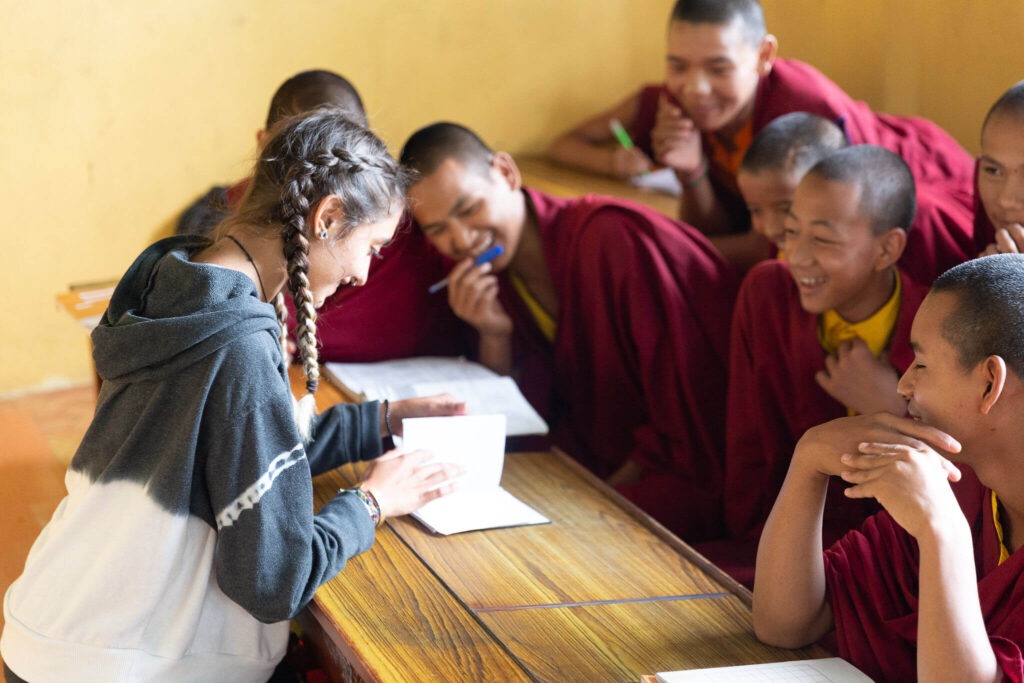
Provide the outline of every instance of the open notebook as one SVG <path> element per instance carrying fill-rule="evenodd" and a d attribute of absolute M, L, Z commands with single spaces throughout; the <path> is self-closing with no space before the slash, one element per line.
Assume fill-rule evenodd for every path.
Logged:
<path fill-rule="evenodd" d="M 465 472 L 459 481 L 459 489 L 453 493 L 428 503 L 411 515 L 435 533 L 447 535 L 476 530 L 549 523 L 548 519 L 503 489 L 500 484 L 504 460 L 505 420 L 504 415 L 471 415 L 450 417 L 410 418 L 403 420 L 404 446 L 408 450 L 423 449 L 432 451 L 439 460 L 459 465 Z"/>
<path fill-rule="evenodd" d="M 654 679 L 659 683 L 772 683 L 776 682 L 801 683 L 871 683 L 871 679 L 847 661 L 834 657 L 821 659 L 702 669 L 658 673 Z"/>
<path fill-rule="evenodd" d="M 547 434 L 548 425 L 525 398 L 512 378 L 499 375 L 480 364 L 462 358 L 442 357 L 418 357 L 372 363 L 325 363 L 328 378 L 342 390 L 359 400 L 398 400 L 447 392 L 467 403 L 470 414 L 504 414 L 507 419 L 507 433 L 511 436 Z"/>

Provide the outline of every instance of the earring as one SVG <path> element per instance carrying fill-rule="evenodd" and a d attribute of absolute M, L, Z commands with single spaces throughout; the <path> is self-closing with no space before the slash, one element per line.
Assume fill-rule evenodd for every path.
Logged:
<path fill-rule="evenodd" d="M 328 232 L 326 229 L 322 229 L 319 231 L 319 235 L 320 239 L 326 240 L 328 236 Z"/>

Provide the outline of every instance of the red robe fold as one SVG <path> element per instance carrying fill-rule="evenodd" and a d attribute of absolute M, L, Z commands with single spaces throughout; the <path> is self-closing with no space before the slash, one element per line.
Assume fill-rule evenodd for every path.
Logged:
<path fill-rule="evenodd" d="M 919 559 L 917 542 L 884 511 L 865 522 L 860 531 L 852 531 L 824 553 L 828 599 L 833 613 L 838 653 L 880 683 L 917 680 L 916 661 Z M 963 485 L 979 487 L 980 505 L 965 506 L 965 514 L 972 527 L 980 604 L 987 632 L 1006 681 L 1024 682 L 1024 550 L 1015 551 L 1002 565 L 998 565 L 999 551 L 987 489 L 982 489 L 973 478 Z"/>
<path fill-rule="evenodd" d="M 947 133 L 933 122 L 917 117 L 900 117 L 872 111 L 866 103 L 852 98 L 814 67 L 793 59 L 776 59 L 770 74 L 760 79 L 756 93 L 752 117 L 752 132 L 755 136 L 772 120 L 787 113 L 802 111 L 816 114 L 841 124 L 851 144 L 874 144 L 898 153 L 909 164 L 919 191 L 928 188 L 946 204 L 957 203 L 970 212 L 973 208 L 971 193 L 974 171 L 974 159 Z M 922 232 L 951 230 L 949 237 L 939 234 L 932 240 L 936 249 L 950 249 L 936 253 L 933 260 L 947 262 L 959 257 L 965 234 L 969 243 L 974 239 L 971 219 L 951 209 L 945 222 L 918 224 Z M 665 86 L 653 85 L 642 89 L 631 134 L 636 145 L 652 156 L 651 133 L 654 126 L 659 98 Z M 717 195 L 739 226 L 749 226 L 749 219 L 734 176 L 725 169 L 714 167 L 708 170 Z M 975 247 L 966 257 L 973 257 L 978 252 Z"/>
<path fill-rule="evenodd" d="M 977 256 L 979 249 L 975 243 L 974 214 L 966 205 L 968 199 L 955 192 L 931 186 L 920 186 L 917 190 L 917 208 L 914 221 L 908 234 L 906 247 L 899 261 L 899 268 L 916 282 L 929 286 L 941 274 L 952 267 Z"/>
<path fill-rule="evenodd" d="M 403 218 L 392 244 L 382 250 L 383 259 L 372 261 L 367 281 L 363 286 L 342 288 L 328 299 L 318 312 L 317 335 L 321 343 L 320 361 L 367 362 L 416 356 L 443 355 L 464 355 L 468 350 L 464 325 L 454 316 L 443 293 L 431 296 L 426 289 L 445 276 L 446 267 L 442 259 L 410 220 Z"/>
<path fill-rule="evenodd" d="M 426 289 L 446 273 L 444 261 L 406 215 L 400 223 L 393 242 L 382 251 L 383 259 L 372 261 L 367 281 L 363 286 L 341 288 L 324 303 L 317 315 L 317 335 L 320 342 L 319 361 L 370 362 L 424 355 L 463 355 L 467 350 L 465 327 L 452 313 L 444 295 L 431 296 Z M 248 178 L 227 189 L 228 205 L 234 207 L 240 201 L 249 183 Z M 286 297 L 289 313 L 289 326 L 293 337 L 296 323 L 294 304 Z"/>
<path fill-rule="evenodd" d="M 561 306 L 553 345 L 545 339 L 505 273 L 500 276 L 500 299 L 514 322 L 513 349 L 518 378 L 525 395 L 551 421 L 553 441 L 602 478 L 612 474 L 629 458 L 648 471 L 640 482 L 620 489 L 625 495 L 684 538 L 699 539 L 718 533 L 717 502 L 720 493 L 729 319 L 736 288 L 736 276 L 701 233 L 646 207 L 606 197 L 556 198 L 526 189 L 526 199 L 539 224 L 547 262 Z"/>
<path fill-rule="evenodd" d="M 736 570 L 753 567 L 755 543 L 782 486 L 796 443 L 808 428 L 847 415 L 847 409 L 819 386 L 814 375 L 825 368 L 826 355 L 818 339 L 819 317 L 801 308 L 798 290 L 784 261 L 765 261 L 750 271 L 742 285 L 734 314 L 731 342 L 724 497 L 725 516 L 731 538 L 738 542 L 748 541 L 745 554 L 722 564 L 737 564 Z M 911 322 L 927 290 L 901 273 L 902 287 L 899 315 L 888 350 L 890 363 L 899 374 L 905 371 L 915 356 L 909 345 Z M 842 494 L 843 482 L 833 477 L 825 513 L 824 532 L 827 544 L 837 539 L 878 509 L 872 501 L 846 499 Z"/>

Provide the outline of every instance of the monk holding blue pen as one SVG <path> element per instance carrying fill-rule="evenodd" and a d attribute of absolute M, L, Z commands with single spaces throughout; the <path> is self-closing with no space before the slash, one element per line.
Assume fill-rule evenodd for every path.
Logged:
<path fill-rule="evenodd" d="M 489 263 L 502 254 L 505 249 L 500 245 L 495 245 L 480 253 L 477 257 L 473 259 L 473 266 L 481 266 Z M 428 289 L 429 294 L 433 294 L 446 288 L 449 283 L 449 276 L 433 284 Z"/>
<path fill-rule="evenodd" d="M 736 283 L 734 273 L 700 232 L 645 207 L 607 197 L 557 198 L 522 186 L 520 172 L 510 154 L 492 150 L 471 130 L 453 123 L 438 123 L 420 130 L 407 141 L 401 157 L 416 179 L 409 189 L 410 210 L 420 230 L 437 250 L 456 264 L 447 277 L 447 298 L 453 312 L 476 332 L 476 359 L 493 371 L 513 377 L 530 403 L 550 423 L 553 442 L 686 540 L 708 539 L 719 532 L 720 455 L 723 451 L 728 327 Z"/>

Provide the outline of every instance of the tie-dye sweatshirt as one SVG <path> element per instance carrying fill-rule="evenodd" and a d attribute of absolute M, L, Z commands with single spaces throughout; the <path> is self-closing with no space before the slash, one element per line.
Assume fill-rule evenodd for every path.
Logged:
<path fill-rule="evenodd" d="M 278 341 L 279 328 L 272 305 L 260 302 L 253 282 L 241 272 L 190 261 L 188 256 L 204 244 L 195 238 L 175 237 L 158 242 L 142 253 L 116 288 L 107 313 L 93 335 L 96 368 L 104 380 L 95 415 L 66 475 L 67 494 L 31 549 L 22 575 L 4 596 L 3 659 L 18 676 L 31 681 L 266 681 L 285 652 L 289 619 L 309 602 L 318 586 L 338 573 L 349 558 L 371 547 L 375 530 L 363 502 L 350 493 L 340 493 L 314 515 L 311 476 L 353 460 L 380 455 L 379 404 L 341 405 L 326 411 L 315 421 L 312 442 L 304 448 L 294 422 L 292 397 Z"/>

